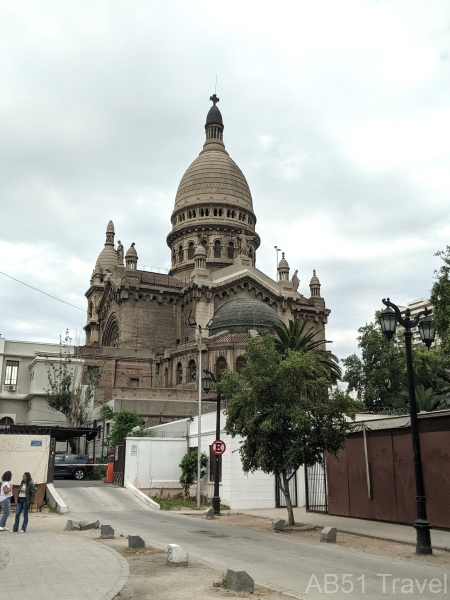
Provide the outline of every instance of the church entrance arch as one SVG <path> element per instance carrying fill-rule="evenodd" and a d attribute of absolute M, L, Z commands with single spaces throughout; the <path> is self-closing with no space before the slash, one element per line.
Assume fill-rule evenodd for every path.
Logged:
<path fill-rule="evenodd" d="M 102 340 L 102 345 L 112 347 L 119 347 L 119 338 L 120 340 L 119 332 L 119 328 L 118 324 L 117 319 L 115 315 L 111 315 L 107 322 L 103 333 Z"/>

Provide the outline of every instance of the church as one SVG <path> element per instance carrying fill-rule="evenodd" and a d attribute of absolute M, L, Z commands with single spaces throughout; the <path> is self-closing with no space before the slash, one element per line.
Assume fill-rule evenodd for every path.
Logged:
<path fill-rule="evenodd" d="M 250 189 L 244 174 L 228 153 L 223 142 L 224 123 L 215 93 L 211 98 L 212 105 L 207 113 L 203 148 L 181 178 L 175 197 L 170 230 L 166 239 L 171 258 L 171 267 L 167 275 L 139 269 L 138 244 L 132 243 L 126 252 L 121 242 L 115 242 L 116 233 L 112 220 L 107 224 L 105 245 L 97 258 L 86 295 L 87 300 L 86 345 L 77 349 L 89 366 L 101 366 L 102 374 L 97 395 L 97 404 L 112 400 L 116 411 L 125 408 L 138 412 L 149 425 L 186 416 L 195 404 L 198 375 L 199 351 L 201 347 L 201 369 L 207 368 L 216 375 L 225 369 L 240 371 L 247 340 L 281 322 L 288 324 L 289 320 L 306 320 L 317 334 L 317 338 L 325 341 L 325 326 L 329 312 L 321 295 L 320 281 L 314 272 L 307 290 L 299 290 L 298 270 L 291 276 L 288 262 L 283 254 L 278 266 L 277 281 L 256 268 L 256 254 L 261 243 Z"/>

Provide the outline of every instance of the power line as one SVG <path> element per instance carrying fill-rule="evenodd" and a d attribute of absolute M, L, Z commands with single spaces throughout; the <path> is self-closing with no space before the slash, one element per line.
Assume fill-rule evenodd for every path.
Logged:
<path fill-rule="evenodd" d="M 71 304 L 67 302 L 53 296 L 36 288 L 17 279 L 5 273 L 0 271 L 0 275 L 1 274 L 7 277 L 28 287 L 53 299 L 77 309 L 82 311 L 85 312 L 85 310 L 77 306 Z"/>

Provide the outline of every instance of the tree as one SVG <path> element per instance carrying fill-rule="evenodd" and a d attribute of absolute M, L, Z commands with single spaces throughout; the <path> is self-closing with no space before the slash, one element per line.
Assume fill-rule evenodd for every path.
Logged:
<path fill-rule="evenodd" d="M 193 449 L 192 451 L 185 454 L 182 459 L 179 465 L 182 471 L 179 480 L 183 487 L 183 492 L 185 497 L 189 497 L 189 493 L 190 487 L 197 479 L 198 453 L 198 449 Z M 200 479 L 205 475 L 208 459 L 206 454 L 202 452 L 200 460 Z"/>
<path fill-rule="evenodd" d="M 404 351 L 401 340 L 389 342 L 383 334 L 376 318 L 374 323 L 370 323 L 358 329 L 358 346 L 361 350 L 361 358 L 354 354 L 342 360 L 345 370 L 343 380 L 348 383 L 348 391 L 356 391 L 359 399 L 363 400 L 368 408 L 398 406 L 404 404 L 400 396 L 401 392 L 406 389 L 406 365 Z"/>
<path fill-rule="evenodd" d="M 292 476 L 301 465 L 312 465 L 323 460 L 323 452 L 328 451 L 335 455 L 344 446 L 347 434 L 361 403 L 354 401 L 344 392 L 337 390 L 330 392 L 329 373 L 316 351 L 298 351 L 289 349 L 282 355 L 277 349 L 274 336 L 267 332 L 262 337 L 249 340 L 246 351 L 246 364 L 241 373 L 231 372 L 225 373 L 221 382 L 217 384 L 217 390 L 228 399 L 225 429 L 232 437 L 241 436 L 239 451 L 244 472 L 254 472 L 258 470 L 275 475 L 286 500 L 289 524 L 295 524 L 289 489 L 289 476 L 286 470 L 292 470 Z"/>
<path fill-rule="evenodd" d="M 390 342 L 383 336 L 376 314 L 375 322 L 367 324 L 359 329 L 358 346 L 361 351 L 361 358 L 354 354 L 342 360 L 345 370 L 343 380 L 348 383 L 348 390 L 356 392 L 358 398 L 363 400 L 368 408 L 372 409 L 378 407 L 403 407 L 407 402 L 407 382 L 406 357 L 403 331 L 398 332 L 396 338 Z M 413 347 L 413 364 L 416 385 L 422 385 L 425 389 L 430 388 L 436 393 L 441 393 L 447 389 L 450 383 L 449 356 L 438 346 L 429 350 L 421 345 Z"/>
<path fill-rule="evenodd" d="M 443 395 L 439 395 L 434 392 L 432 388 L 425 388 L 420 384 L 415 386 L 415 395 L 417 412 L 430 412 L 444 408 L 446 405 L 445 400 Z M 407 392 L 403 392 L 405 398 L 409 398 Z"/>
<path fill-rule="evenodd" d="M 113 424 L 109 433 L 106 439 L 108 447 L 111 448 L 124 441 L 124 440 L 135 428 L 139 428 L 139 431 L 133 431 L 133 433 L 136 437 L 145 435 L 144 428 L 144 424 L 142 419 L 137 413 L 125 410 L 121 410 L 120 412 L 114 412 L 110 405 L 104 404 L 100 411 L 100 416 L 103 421 L 113 421 Z"/>
<path fill-rule="evenodd" d="M 81 385 L 81 366 L 79 361 L 74 362 L 69 331 L 66 330 L 64 339 L 60 335 L 60 345 L 59 358 L 55 359 L 47 357 L 46 363 L 48 382 L 46 390 L 46 402 L 49 407 L 62 413 L 66 418 L 68 426 L 81 427 L 88 423 L 91 404 L 101 373 L 100 368 L 88 369 L 87 376 L 87 382 L 85 386 Z"/>
<path fill-rule="evenodd" d="M 321 349 L 321 346 L 325 343 L 324 340 L 316 339 L 319 333 L 314 331 L 312 327 L 306 329 L 308 322 L 304 320 L 301 324 L 298 320 L 293 321 L 289 319 L 289 324 L 287 327 L 284 323 L 273 326 L 273 330 L 276 335 L 275 344 L 276 349 L 280 354 L 285 355 L 288 350 L 292 350 L 302 352 L 307 352 L 315 350 L 323 364 L 329 372 L 331 383 L 336 384 L 342 377 L 342 371 L 339 365 L 339 360 L 335 355 L 328 351 Z"/>
<path fill-rule="evenodd" d="M 433 306 L 432 318 L 436 333 L 439 338 L 442 349 L 446 355 L 450 355 L 450 257 L 450 246 L 447 246 L 445 250 L 437 252 L 435 255 L 442 259 L 443 263 L 439 270 L 434 271 L 435 280 L 432 287 L 430 300 Z"/>

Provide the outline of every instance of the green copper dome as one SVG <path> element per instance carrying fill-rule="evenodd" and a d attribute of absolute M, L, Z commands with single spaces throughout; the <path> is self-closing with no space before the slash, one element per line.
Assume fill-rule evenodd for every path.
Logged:
<path fill-rule="evenodd" d="M 219 308 L 214 315 L 209 330 L 211 336 L 225 330 L 231 333 L 246 333 L 249 329 L 257 330 L 260 334 L 274 325 L 282 323 L 280 318 L 275 311 L 262 301 L 246 298 L 231 300 Z"/>

